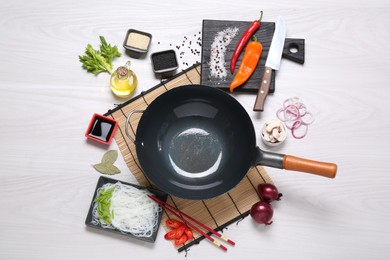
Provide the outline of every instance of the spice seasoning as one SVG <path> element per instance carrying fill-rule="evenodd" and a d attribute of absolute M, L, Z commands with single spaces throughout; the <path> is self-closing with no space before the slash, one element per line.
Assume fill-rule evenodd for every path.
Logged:
<path fill-rule="evenodd" d="M 210 63 L 210 73 L 211 77 L 223 79 L 227 76 L 227 72 L 225 66 L 225 56 L 227 49 L 227 47 L 235 36 L 236 36 L 239 30 L 237 27 L 233 28 L 228 28 L 217 33 L 211 46 L 211 51 L 209 65 Z"/>
<path fill-rule="evenodd" d="M 202 33 L 201 31 L 197 32 L 198 33 L 188 35 L 184 35 L 180 41 L 180 42 L 176 43 L 170 42 L 172 43 L 166 43 L 159 41 L 158 44 L 162 45 L 166 45 L 167 49 L 168 47 L 170 48 L 174 47 L 177 52 L 177 59 L 180 60 L 180 64 L 188 66 L 190 64 L 192 64 L 196 62 L 200 62 L 201 51 L 202 43 L 202 36 L 201 38 Z"/>
<path fill-rule="evenodd" d="M 123 43 L 123 47 L 125 48 L 128 55 L 134 58 L 139 58 L 147 52 L 151 43 L 152 35 L 148 33 L 132 29 L 129 29 L 126 35 L 125 39 Z"/>
<path fill-rule="evenodd" d="M 176 60 L 175 53 L 170 51 L 165 51 L 167 52 L 162 52 L 156 55 L 153 55 L 152 59 L 153 61 L 154 69 L 157 71 L 166 69 L 170 68 L 175 67 L 177 66 L 177 62 Z"/>
<path fill-rule="evenodd" d="M 150 41 L 150 37 L 146 35 L 135 32 L 130 32 L 128 35 L 126 43 L 126 45 L 136 48 L 140 49 L 145 50 L 148 48 Z"/>
<path fill-rule="evenodd" d="M 152 54 L 151 57 L 154 72 L 163 76 L 161 77 L 168 77 L 172 75 L 174 71 L 178 68 L 178 64 L 175 52 L 174 50 L 166 50 L 168 51 L 157 52 Z"/>

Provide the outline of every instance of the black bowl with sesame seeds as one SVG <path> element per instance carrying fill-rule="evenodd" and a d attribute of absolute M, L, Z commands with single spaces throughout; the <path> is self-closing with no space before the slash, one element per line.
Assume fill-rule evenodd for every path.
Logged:
<path fill-rule="evenodd" d="M 174 75 L 175 72 L 178 67 L 178 63 L 175 51 L 173 49 L 171 50 L 167 50 L 151 54 L 151 58 L 153 67 L 153 71 L 158 75 L 159 75 L 163 78 L 168 78 Z"/>

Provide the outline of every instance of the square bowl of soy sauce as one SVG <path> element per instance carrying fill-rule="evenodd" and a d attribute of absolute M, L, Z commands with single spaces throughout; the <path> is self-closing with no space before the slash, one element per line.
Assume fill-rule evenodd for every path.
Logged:
<path fill-rule="evenodd" d="M 88 138 L 95 141 L 106 144 L 110 144 L 118 125 L 117 121 L 108 117 L 95 113 L 92 117 L 85 135 Z"/>

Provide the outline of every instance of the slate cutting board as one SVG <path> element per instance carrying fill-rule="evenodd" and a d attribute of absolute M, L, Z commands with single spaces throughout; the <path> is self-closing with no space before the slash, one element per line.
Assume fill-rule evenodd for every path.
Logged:
<path fill-rule="evenodd" d="M 224 90 L 229 91 L 230 82 L 234 79 L 234 74 L 230 74 L 230 61 L 235 48 L 241 36 L 252 22 L 245 21 L 203 20 L 202 30 L 202 44 L 201 67 L 201 84 L 216 87 Z M 257 93 L 263 73 L 265 63 L 269 50 L 275 28 L 275 22 L 262 22 L 260 28 L 254 33 L 258 40 L 262 43 L 263 47 L 262 55 L 255 71 L 249 80 L 240 87 L 234 90 L 236 92 L 250 92 Z M 225 55 L 225 62 L 224 66 L 227 71 L 227 76 L 223 79 L 210 76 L 210 63 L 211 46 L 217 33 L 228 28 L 234 28 L 236 27 L 240 30 L 227 47 Z M 301 64 L 304 64 L 304 39 L 296 39 L 286 38 L 285 45 L 282 57 Z M 271 78 L 270 91 L 271 94 L 275 91 L 275 70 Z M 235 72 L 236 73 L 241 62 L 245 49 L 244 49 L 237 62 Z"/>

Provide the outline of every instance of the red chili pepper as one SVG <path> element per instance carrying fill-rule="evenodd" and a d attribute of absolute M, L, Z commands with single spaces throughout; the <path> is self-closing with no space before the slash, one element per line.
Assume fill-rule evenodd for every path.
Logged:
<path fill-rule="evenodd" d="M 183 225 L 178 228 L 172 230 L 165 234 L 164 238 L 168 240 L 179 239 L 184 234 L 186 227 L 187 226 Z"/>
<path fill-rule="evenodd" d="M 187 226 L 184 232 L 187 236 L 188 240 L 193 238 L 194 236 L 193 235 L 193 231 L 188 227 Z"/>
<path fill-rule="evenodd" d="M 187 240 L 188 242 L 188 238 L 186 234 L 183 234 L 180 238 L 175 240 L 174 244 L 177 246 L 182 244 L 186 242 Z"/>
<path fill-rule="evenodd" d="M 183 226 L 183 223 L 177 220 L 173 219 L 169 219 L 167 220 L 166 221 L 166 225 L 171 228 L 174 229 L 179 228 L 182 224 Z"/>
<path fill-rule="evenodd" d="M 260 23 L 262 19 L 263 15 L 263 11 L 262 10 L 260 16 L 259 20 L 254 20 L 251 24 L 243 34 L 240 39 L 234 51 L 230 64 L 230 70 L 233 75 L 234 72 L 236 63 L 244 47 L 248 41 L 257 29 L 260 28 Z"/>
<path fill-rule="evenodd" d="M 165 234 L 164 238 L 167 240 L 171 240 L 176 239 L 178 233 L 176 229 L 174 230 L 172 230 Z"/>

